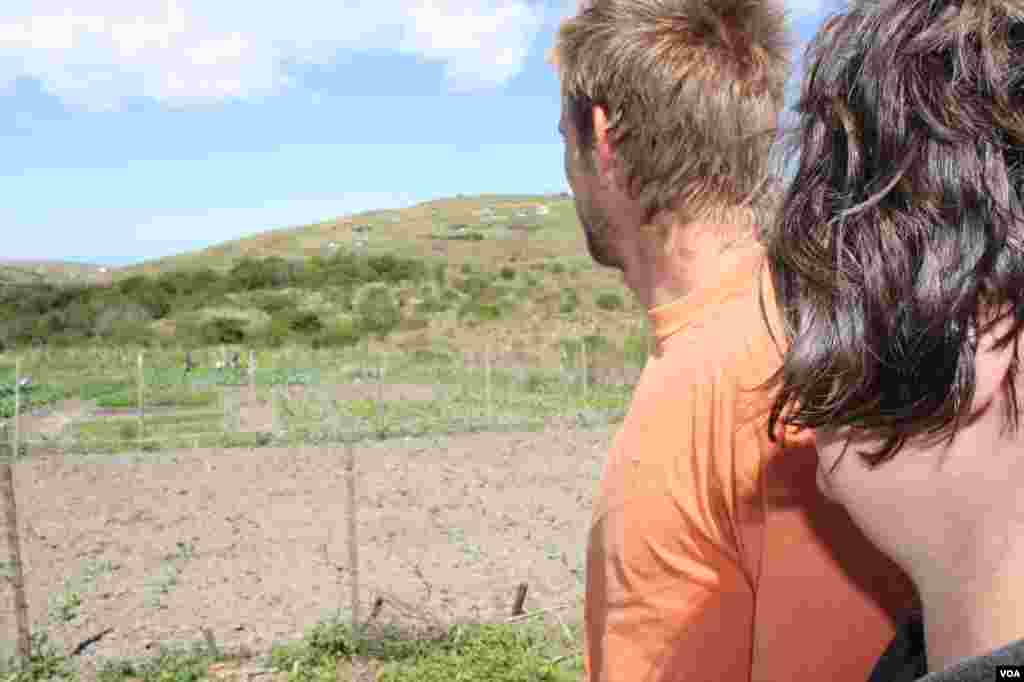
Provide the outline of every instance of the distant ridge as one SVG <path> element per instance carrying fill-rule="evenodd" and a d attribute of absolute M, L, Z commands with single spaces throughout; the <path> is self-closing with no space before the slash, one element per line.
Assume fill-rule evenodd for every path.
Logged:
<path fill-rule="evenodd" d="M 277 256 L 292 260 L 327 254 L 332 249 L 354 245 L 354 226 L 369 225 L 373 228 L 367 247 L 369 253 L 387 253 L 457 263 L 484 260 L 495 262 L 505 259 L 525 260 L 582 255 L 583 242 L 579 238 L 576 214 L 569 193 L 559 192 L 543 194 L 497 194 L 463 195 L 433 199 L 404 208 L 373 209 L 306 225 L 281 227 L 199 249 L 127 265 L 117 266 L 42 259 L 0 259 L 0 283 L 50 282 L 60 284 L 104 284 L 130 275 L 153 274 L 175 269 L 205 267 L 224 270 L 243 257 L 263 258 Z M 435 241 L 431 235 L 449 225 L 475 226 L 488 237 L 480 242 Z M 501 215 L 511 230 L 502 231 L 501 225 L 481 225 L 482 209 L 491 209 Z M 531 209 L 541 204 L 548 206 L 551 214 L 538 221 Z M 536 222 L 541 229 L 529 233 L 516 229 Z M 517 215 L 525 211 L 531 214 L 526 218 Z"/>

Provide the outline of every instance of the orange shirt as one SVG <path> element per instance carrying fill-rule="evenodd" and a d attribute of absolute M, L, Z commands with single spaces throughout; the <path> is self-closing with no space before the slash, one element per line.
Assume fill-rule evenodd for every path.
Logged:
<path fill-rule="evenodd" d="M 763 252 L 750 247 L 739 266 L 716 282 L 707 282 L 681 300 L 649 311 L 658 346 L 643 372 L 628 413 L 613 442 L 596 499 L 587 555 L 584 658 L 588 682 L 782 682 L 812 680 L 863 682 L 894 635 L 895 627 L 914 602 L 914 590 L 908 578 L 861 534 L 841 507 L 826 500 L 816 487 L 817 456 L 809 433 L 786 432 L 785 443 L 770 443 L 766 430 L 771 393 L 750 391 L 777 369 L 782 358 L 763 321 L 757 290 Z M 760 277 L 775 338 L 784 344 L 765 267 Z"/>

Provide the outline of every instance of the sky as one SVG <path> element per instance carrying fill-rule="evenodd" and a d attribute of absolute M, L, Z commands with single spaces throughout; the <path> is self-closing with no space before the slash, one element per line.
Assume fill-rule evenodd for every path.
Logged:
<path fill-rule="evenodd" d="M 366 210 L 396 208 L 455 194 L 560 192 L 568 189 L 563 170 L 557 77 L 545 59 L 560 22 L 575 12 L 576 0 L 295 0 L 285 3 L 195 0 L 4 0 L 0 7 L 0 201 L 1 258 L 52 259 L 120 266 L 195 249 L 263 231 L 323 221 Z M 786 0 L 795 40 L 795 59 L 834 5 L 827 0 Z"/>

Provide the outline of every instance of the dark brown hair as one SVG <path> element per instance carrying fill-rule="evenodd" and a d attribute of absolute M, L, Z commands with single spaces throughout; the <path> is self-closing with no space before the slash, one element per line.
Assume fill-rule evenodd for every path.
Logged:
<path fill-rule="evenodd" d="M 789 67 L 789 43 L 784 12 L 772 0 L 594 0 L 560 28 L 552 58 L 559 72 L 570 118 L 586 151 L 593 145 L 591 107 L 601 105 L 608 113 L 611 134 L 629 182 L 650 217 L 663 210 L 681 207 L 692 214 L 743 204 L 763 189 Z"/>
<path fill-rule="evenodd" d="M 1011 0 L 872 0 L 853 3 L 849 11 L 830 19 L 808 47 L 795 139 L 798 164 L 776 220 L 764 237 L 775 296 L 783 318 L 788 345 L 782 366 L 770 381 L 780 386 L 770 413 L 769 433 L 774 434 L 778 421 L 793 427 L 849 429 L 885 439 L 880 451 L 861 454 L 873 466 L 894 456 L 908 438 L 922 436 L 953 438 L 972 404 L 975 387 L 975 355 L 979 338 L 1002 320 L 1013 321 L 1008 333 L 997 339 L 996 350 L 1013 343 L 1013 358 L 1003 385 L 1006 425 L 1018 428 L 1018 408 L 1013 381 L 1017 371 L 1017 340 L 1024 317 L 1024 266 L 1022 194 L 1024 190 L 1024 8 Z"/>

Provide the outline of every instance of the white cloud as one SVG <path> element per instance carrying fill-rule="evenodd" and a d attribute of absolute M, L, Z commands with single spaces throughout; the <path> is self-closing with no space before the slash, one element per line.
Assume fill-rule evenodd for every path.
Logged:
<path fill-rule="evenodd" d="M 543 8 L 527 0 L 376 0 L 372 2 L 344 0 L 294 0 L 288 3 L 245 2 L 238 0 L 92 0 L 70 9 L 66 0 L 5 0 L 0 10 L 0 90 L 21 76 L 37 78 L 45 89 L 78 108 L 113 108 L 129 97 L 145 97 L 176 105 L 277 93 L 288 85 L 287 64 L 327 64 L 339 50 L 388 49 L 444 64 L 450 88 L 460 91 L 500 85 L 521 71 L 532 40 L 543 25 Z"/>

